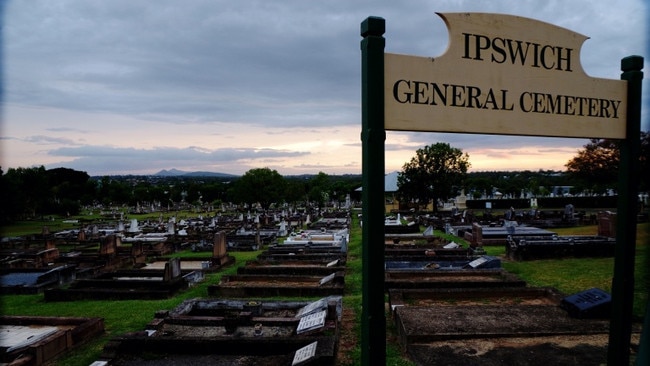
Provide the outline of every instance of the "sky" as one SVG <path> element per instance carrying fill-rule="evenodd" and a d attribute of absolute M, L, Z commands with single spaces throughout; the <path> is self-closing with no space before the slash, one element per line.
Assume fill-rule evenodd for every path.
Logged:
<path fill-rule="evenodd" d="M 163 169 L 218 172 L 240 175 L 253 168 L 270 168 L 284 175 L 309 174 L 361 174 L 361 78 L 360 23 L 369 16 L 383 17 L 386 22 L 386 52 L 431 57 L 443 55 L 449 41 L 446 26 L 436 12 L 477 12 L 509 14 L 544 21 L 590 37 L 580 51 L 582 68 L 591 77 L 620 79 L 620 60 L 631 55 L 642 55 L 646 62 L 641 130 L 650 131 L 650 98 L 648 36 L 649 6 L 644 0 L 609 1 L 601 0 L 496 1 L 456 0 L 355 1 L 261 0 L 253 1 L 189 0 L 177 1 L 165 0 L 0 0 L 1 52 L 0 166 L 5 173 L 10 168 L 44 166 L 48 169 L 64 167 L 87 172 L 90 176 L 153 174 Z M 385 143 L 385 172 L 399 171 L 423 146 L 443 142 L 468 154 L 472 171 L 525 170 L 565 170 L 565 165 L 590 140 L 578 139 L 388 131 Z"/>

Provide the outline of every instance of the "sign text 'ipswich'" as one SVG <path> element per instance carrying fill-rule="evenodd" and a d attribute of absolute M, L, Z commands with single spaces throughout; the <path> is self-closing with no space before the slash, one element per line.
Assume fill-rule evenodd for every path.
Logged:
<path fill-rule="evenodd" d="M 385 130 L 426 131 L 541 136 L 625 139 L 626 109 L 626 81 L 588 77 L 583 70 L 580 61 L 580 48 L 588 37 L 544 22 L 510 15 L 478 13 L 440 13 L 449 30 L 449 47 L 443 55 L 435 58 L 385 53 Z"/>

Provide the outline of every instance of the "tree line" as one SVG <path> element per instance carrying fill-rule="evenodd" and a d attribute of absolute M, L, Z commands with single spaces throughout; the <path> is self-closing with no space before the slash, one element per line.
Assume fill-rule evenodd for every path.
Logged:
<path fill-rule="evenodd" d="M 46 169 L 42 166 L 26 168 L 10 168 L 5 174 L 0 167 L 0 189 L 1 195 L 0 216 L 3 223 L 20 220 L 41 218 L 46 215 L 70 216 L 79 214 L 83 207 L 105 207 L 126 206 L 133 207 L 138 204 L 157 202 L 162 208 L 182 202 L 192 206 L 203 205 L 217 206 L 223 203 L 230 203 L 250 207 L 258 204 L 265 209 L 274 203 L 289 203 L 294 204 L 306 202 L 321 207 L 329 202 L 345 202 L 346 196 L 361 185 L 361 175 L 349 175 L 331 176 L 321 172 L 315 175 L 293 176 L 284 177 L 274 170 L 267 168 L 254 168 L 239 177 L 137 176 L 112 176 L 90 177 L 87 173 L 67 168 Z"/>
<path fill-rule="evenodd" d="M 433 201 L 433 210 L 437 210 L 438 205 L 448 199 L 455 197 L 462 191 L 469 194 L 469 198 L 489 197 L 497 191 L 501 196 L 517 198 L 523 193 L 543 197 L 550 194 L 553 187 L 570 187 L 570 194 L 592 196 L 616 193 L 618 186 L 620 158 L 619 142 L 615 140 L 601 139 L 591 139 L 577 154 L 565 164 L 566 172 L 539 171 L 535 173 L 529 171 L 519 172 L 495 172 L 471 175 L 467 173 L 471 165 L 468 154 L 445 143 L 436 143 L 417 150 L 415 156 L 405 164 L 398 176 L 398 190 L 396 194 L 399 201 L 421 209 Z M 650 153 L 650 133 L 640 132 L 639 172 L 631 172 L 638 181 L 638 191 L 648 193 L 648 175 L 643 173 L 650 171 L 648 164 Z"/>
<path fill-rule="evenodd" d="M 136 176 L 113 176 L 91 177 L 86 173 L 67 168 L 46 169 L 41 167 L 11 168 L 5 173 L 0 166 L 0 219 L 2 223 L 42 217 L 46 215 L 77 215 L 84 206 L 133 206 L 143 202 L 157 202 L 164 206 L 183 201 L 191 205 L 231 203 L 250 207 L 256 203 L 267 209 L 272 203 L 309 204 L 320 206 L 333 202 L 344 202 L 348 194 L 355 200 L 361 199 L 358 190 L 362 183 L 362 175 L 330 175 L 320 172 L 316 175 L 284 176 L 268 168 L 253 168 L 240 177 Z M 454 197 L 463 190 L 472 199 L 498 191 L 505 196 L 518 197 L 523 190 L 537 196 L 546 196 L 554 186 L 571 186 L 571 194 L 601 194 L 617 189 L 619 156 L 617 142 L 595 139 L 582 148 L 575 157 L 565 164 L 567 171 L 515 171 L 469 172 L 469 155 L 444 143 L 437 143 L 417 150 L 415 156 L 403 166 L 398 178 L 398 198 L 403 202 L 434 202 Z M 650 134 L 641 132 L 640 172 L 650 171 L 648 164 L 650 153 Z M 639 174 L 639 192 L 648 192 L 648 174 Z"/>

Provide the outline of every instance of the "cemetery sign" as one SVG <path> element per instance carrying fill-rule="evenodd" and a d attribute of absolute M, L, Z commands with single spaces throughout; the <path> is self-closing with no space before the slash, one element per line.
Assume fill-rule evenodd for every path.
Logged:
<path fill-rule="evenodd" d="M 511 15 L 478 13 L 438 13 L 446 23 L 449 33 L 449 44 L 445 54 L 436 58 L 385 53 L 384 93 L 386 130 L 451 132 L 514 135 L 604 138 L 625 139 L 626 113 L 626 85 L 624 81 L 589 77 L 583 70 L 580 61 L 580 48 L 587 37 L 569 30 L 536 20 Z"/>
<path fill-rule="evenodd" d="M 414 131 L 611 139 L 619 140 L 620 159 L 618 191 L 616 249 L 612 287 L 612 314 L 608 352 L 608 365 L 629 364 L 629 357 L 633 301 L 639 159 L 643 57 L 633 55 L 621 59 L 621 80 L 593 78 L 585 74 L 580 63 L 580 47 L 588 37 L 544 22 L 510 15 L 477 13 L 440 13 L 449 31 L 449 45 L 444 54 L 437 58 L 385 53 L 385 20 L 378 17 L 369 17 L 361 23 L 362 149 L 363 202 L 362 257 L 363 262 L 361 360 L 364 366 L 385 364 L 386 323 L 384 301 L 384 190 L 386 130 Z"/>

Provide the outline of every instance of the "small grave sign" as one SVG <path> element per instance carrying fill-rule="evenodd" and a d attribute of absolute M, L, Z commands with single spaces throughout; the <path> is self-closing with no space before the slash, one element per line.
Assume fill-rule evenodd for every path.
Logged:
<path fill-rule="evenodd" d="M 318 342 L 316 341 L 296 351 L 292 364 L 292 366 L 295 366 L 300 364 L 315 357 Z"/>
<path fill-rule="evenodd" d="M 489 260 L 484 257 L 481 257 L 474 260 L 469 263 L 469 266 L 473 268 L 476 268 L 485 263 Z"/>
<path fill-rule="evenodd" d="M 319 281 L 319 283 L 321 286 L 329 282 L 334 279 L 334 278 L 336 274 L 337 273 L 333 273 L 323 278 Z"/>
<path fill-rule="evenodd" d="M 299 318 L 307 315 L 312 313 L 316 311 L 320 311 L 324 309 L 326 309 L 327 305 L 326 299 L 321 299 L 317 301 L 315 301 L 305 306 L 298 311 L 296 315 Z"/>
<path fill-rule="evenodd" d="M 327 310 L 322 310 L 322 311 L 305 316 L 300 319 L 296 332 L 298 334 L 317 329 L 324 327 L 327 313 Z"/>

